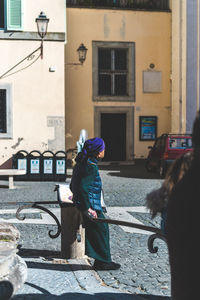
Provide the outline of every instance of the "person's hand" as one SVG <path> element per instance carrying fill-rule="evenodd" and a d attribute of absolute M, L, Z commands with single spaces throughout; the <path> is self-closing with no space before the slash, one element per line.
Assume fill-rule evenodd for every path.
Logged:
<path fill-rule="evenodd" d="M 92 215 L 92 217 L 97 218 L 97 214 L 96 211 L 90 208 L 88 209 L 88 213 Z"/>

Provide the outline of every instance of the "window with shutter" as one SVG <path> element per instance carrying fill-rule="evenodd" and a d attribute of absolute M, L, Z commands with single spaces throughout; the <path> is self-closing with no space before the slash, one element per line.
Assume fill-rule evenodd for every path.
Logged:
<path fill-rule="evenodd" d="M 7 16 L 6 21 L 7 19 L 7 24 L 6 29 L 9 30 L 15 31 L 22 30 L 23 28 L 23 13 L 22 9 L 23 1 L 21 0 L 7 0 Z"/>
<path fill-rule="evenodd" d="M 0 133 L 6 133 L 7 131 L 7 122 L 6 118 L 7 120 L 6 104 L 6 89 L 0 89 Z"/>

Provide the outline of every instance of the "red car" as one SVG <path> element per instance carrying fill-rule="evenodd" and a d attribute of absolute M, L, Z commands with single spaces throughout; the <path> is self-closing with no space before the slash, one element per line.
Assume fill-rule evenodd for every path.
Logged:
<path fill-rule="evenodd" d="M 174 160 L 182 154 L 192 150 L 192 138 L 191 134 L 164 134 L 159 137 L 156 140 L 153 146 L 154 147 L 150 146 L 147 148 L 150 149 L 146 162 L 146 169 L 149 171 L 158 171 L 162 179 L 164 177 L 169 166 Z"/>

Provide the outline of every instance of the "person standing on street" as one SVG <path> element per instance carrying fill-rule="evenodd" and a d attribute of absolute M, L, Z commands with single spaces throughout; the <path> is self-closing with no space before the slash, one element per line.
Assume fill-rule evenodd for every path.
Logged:
<path fill-rule="evenodd" d="M 152 218 L 153 218 L 159 214 L 161 215 L 161 229 L 164 234 L 166 234 L 166 227 L 167 209 L 168 201 L 171 193 L 175 186 L 185 175 L 191 166 L 194 155 L 193 151 L 191 151 L 183 154 L 174 161 L 168 170 L 165 178 L 160 188 L 152 191 L 146 195 L 146 205 L 147 207 L 150 211 Z"/>
<path fill-rule="evenodd" d="M 77 155 L 70 186 L 70 188 L 73 194 L 73 200 L 79 210 L 86 212 L 96 218 L 105 218 L 102 210 L 101 201 L 102 182 L 99 173 L 98 164 L 98 160 L 104 158 L 105 146 L 104 142 L 101 138 L 95 137 L 96 138 L 89 139 L 85 141 L 82 151 Z M 114 263 L 111 259 L 109 237 L 109 231 L 108 224 L 95 222 L 91 220 L 83 214 L 85 230 L 85 249 L 86 255 L 95 259 L 93 268 L 97 270 L 116 270 L 120 268 L 120 264 Z"/>
<path fill-rule="evenodd" d="M 171 290 L 172 300 L 185 300 L 200 299 L 198 286 L 199 284 L 199 270 L 200 260 L 199 255 L 200 251 L 199 236 L 199 211 L 200 189 L 200 113 L 199 111 L 193 125 L 192 137 L 193 151 L 193 158 L 190 166 L 188 170 L 181 180 L 175 185 L 170 195 L 167 207 L 166 232 L 167 241 L 169 252 L 169 258 L 171 273 Z"/>

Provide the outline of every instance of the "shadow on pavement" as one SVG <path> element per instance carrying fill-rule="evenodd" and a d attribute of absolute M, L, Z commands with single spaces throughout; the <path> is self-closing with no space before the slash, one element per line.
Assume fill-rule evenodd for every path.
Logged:
<path fill-rule="evenodd" d="M 148 295 L 140 294 L 142 295 L 138 294 L 138 296 L 142 296 L 144 300 L 146 299 L 147 300 L 169 300 L 172 298 L 167 296 L 153 295 Z"/>
<path fill-rule="evenodd" d="M 72 272 L 73 269 L 73 272 L 80 271 L 89 270 L 93 270 L 93 268 L 88 265 L 82 264 L 74 264 L 59 262 L 53 262 L 49 263 L 44 261 L 44 263 L 40 262 L 38 262 L 26 261 L 27 266 L 30 270 L 30 268 L 37 269 L 53 270 L 57 271 Z"/>
<path fill-rule="evenodd" d="M 144 298 L 144 295 L 139 295 L 120 293 L 97 293 L 90 295 L 92 294 L 84 293 L 65 293 L 61 295 L 57 296 L 58 295 L 49 294 L 47 290 L 45 293 L 45 289 L 43 292 L 40 288 L 38 290 L 42 292 L 44 293 L 42 294 L 26 294 L 16 295 L 11 299 L 16 300 L 57 300 L 55 299 L 64 300 L 93 300 L 97 299 L 102 300 L 143 300 L 147 299 L 152 300 L 166 300 L 171 298 L 165 297 L 153 296 L 149 295 L 149 298 Z M 33 285 L 35 286 L 33 287 L 37 289 L 37 286 Z"/>
<path fill-rule="evenodd" d="M 171 297 L 166 296 L 152 295 L 146 295 L 142 294 L 141 296 L 143 297 L 143 300 L 146 300 L 144 299 L 149 300 L 171 300 Z M 140 296 L 140 294 L 137 295 Z"/>
<path fill-rule="evenodd" d="M 106 170 L 111 172 L 107 173 L 111 176 L 122 177 L 132 178 L 149 179 L 160 179 L 158 172 L 148 172 L 145 167 L 145 159 L 136 159 L 135 161 L 135 165 L 122 165 L 115 163 L 110 163 L 110 165 L 103 165 L 99 164 L 99 169 L 102 170 Z"/>
<path fill-rule="evenodd" d="M 19 246 L 17 247 L 19 248 L 18 255 L 24 258 L 28 257 L 31 258 L 39 257 L 50 258 L 61 258 L 61 252 L 59 251 L 46 250 L 36 249 L 32 249 L 22 248 Z"/>
<path fill-rule="evenodd" d="M 1 181 L 0 184 L 0 188 L 7 189 L 8 187 L 8 185 L 5 185 L 1 184 Z"/>

